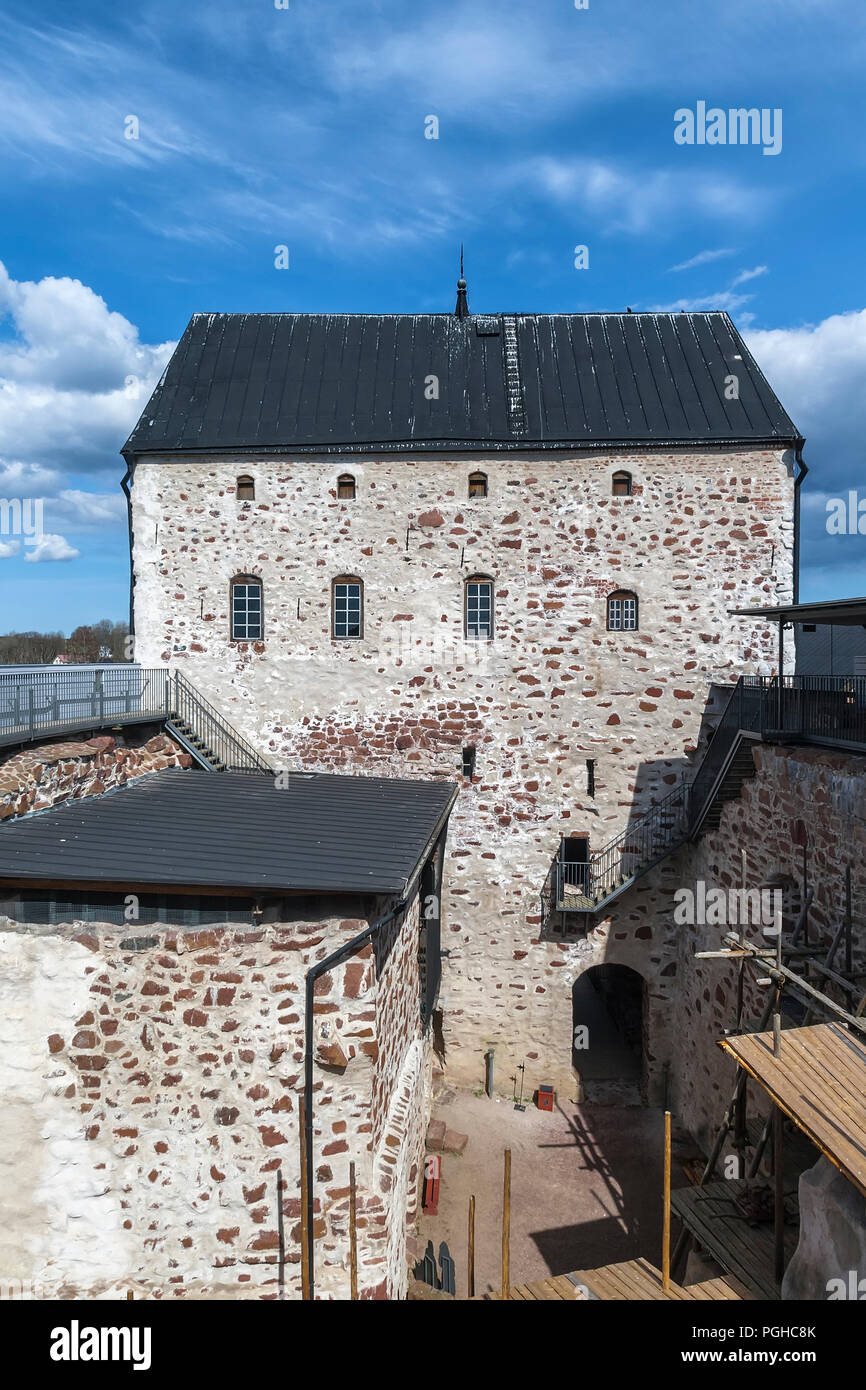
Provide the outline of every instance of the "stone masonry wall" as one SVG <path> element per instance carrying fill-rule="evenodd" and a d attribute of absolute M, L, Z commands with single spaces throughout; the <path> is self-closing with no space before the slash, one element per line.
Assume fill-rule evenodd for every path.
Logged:
<path fill-rule="evenodd" d="M 0 763 L 0 821 L 51 807 L 64 801 L 102 793 L 142 775 L 171 767 L 190 767 L 193 759 L 164 734 L 157 734 L 138 742 L 134 734 L 113 736 L 104 735 L 84 740 L 63 739 L 39 744 L 7 755 Z"/>
<path fill-rule="evenodd" d="M 123 1296 L 127 1287 L 151 1297 L 275 1297 L 282 1270 L 287 1298 L 300 1295 L 300 1210 L 298 1098 L 303 1086 L 304 979 L 308 969 L 388 909 L 386 900 L 368 901 L 363 916 L 346 918 L 346 900 L 310 898 L 269 905 L 259 928 L 217 927 L 195 931 L 158 926 L 145 937 L 91 924 L 44 928 L 0 916 L 0 1085 L 5 1118 L 0 1137 L 0 1265 L 7 1279 L 30 1280 L 39 1297 Z M 406 1289 L 405 1228 L 414 1211 L 430 1099 L 430 1046 L 420 1027 L 417 964 L 418 903 L 375 957 L 370 945 L 317 981 L 315 996 L 314 1162 L 317 1293 L 322 1298 L 348 1298 L 348 1164 L 357 1163 L 359 1286 L 363 1298 L 399 1297 Z"/>
<path fill-rule="evenodd" d="M 735 1067 L 716 1042 L 736 1022 L 737 968 L 720 960 L 694 960 L 696 951 L 721 949 L 726 925 L 677 926 L 672 923 L 672 887 L 696 887 L 697 881 L 727 890 L 741 887 L 741 848 L 747 851 L 747 886 L 754 887 L 784 880 L 791 886 L 790 907 L 785 916 L 787 932 L 802 902 L 804 851 L 808 884 L 815 894 L 808 921 L 811 943 L 823 943 L 821 961 L 845 912 L 845 869 L 851 866 L 853 963 L 862 993 L 866 991 L 866 758 L 825 749 L 764 744 L 754 749 L 755 777 L 744 782 L 741 796 L 725 805 L 720 828 L 680 853 L 669 875 L 666 895 L 653 906 L 658 915 L 667 914 L 669 939 L 678 941 L 672 1061 L 672 1096 L 675 1116 L 709 1148 L 720 1124 L 736 1079 Z M 746 970 L 745 1026 L 755 1028 L 768 995 L 753 985 L 754 972 Z M 765 1113 L 767 1101 L 759 1088 L 749 1083 L 749 1105 Z M 758 925 L 746 926 L 747 940 L 773 947 Z M 835 957 L 835 969 L 844 968 L 844 945 Z M 850 1011 L 850 999 L 838 992 L 835 998 Z M 816 976 L 813 983 L 826 991 L 827 983 Z"/>
<path fill-rule="evenodd" d="M 793 458 L 779 450 L 726 451 L 476 457 L 150 460 L 137 465 L 132 489 L 137 657 L 144 665 L 170 664 L 185 673 L 277 765 L 399 776 L 454 777 L 464 745 L 477 748 L 476 776 L 463 784 L 454 815 L 445 876 L 443 1009 L 449 1080 L 474 1087 L 483 1084 L 485 1049 L 495 1046 L 497 1088 L 507 1092 L 516 1063 L 527 1061 L 526 1083 L 571 1087 L 571 986 L 582 970 L 608 959 L 631 965 L 648 980 L 656 1071 L 668 1048 L 665 1013 L 672 945 L 639 889 L 584 941 L 541 940 L 539 895 L 562 834 L 587 832 L 595 849 L 623 829 L 631 815 L 676 784 L 690 764 L 710 684 L 776 668 L 775 635 L 765 622 L 728 618 L 728 609 L 791 599 Z M 236 574 L 257 574 L 264 583 L 265 640 L 245 644 L 229 641 L 229 583 Z M 363 640 L 331 640 L 331 581 L 341 575 L 358 576 L 366 586 Z M 490 644 L 463 641 L 463 583 L 474 574 L 494 580 L 496 636 Z M 638 592 L 640 631 L 607 632 L 606 597 L 620 587 Z M 634 477 L 632 497 L 611 497 L 611 474 L 626 467 Z M 487 498 L 467 500 L 468 474 L 479 468 L 490 478 Z M 233 483 L 238 473 L 254 475 L 257 500 L 238 503 Z M 337 500 L 336 478 L 347 470 L 357 479 L 355 500 Z M 588 795 L 587 759 L 595 759 L 595 796 Z"/>

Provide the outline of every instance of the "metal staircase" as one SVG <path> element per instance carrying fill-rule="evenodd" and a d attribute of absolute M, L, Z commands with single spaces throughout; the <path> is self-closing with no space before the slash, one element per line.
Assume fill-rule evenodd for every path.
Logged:
<path fill-rule="evenodd" d="M 217 710 L 179 674 L 169 675 L 166 685 L 166 728 L 204 769 L 215 772 L 246 772 L 269 773 L 273 770 L 256 750 L 231 727 Z"/>
<path fill-rule="evenodd" d="M 566 862 L 562 846 L 542 889 L 542 920 L 547 921 L 551 913 L 598 913 L 681 845 L 719 827 L 725 802 L 739 797 L 744 780 L 754 776 L 753 747 L 760 741 L 806 742 L 860 752 L 866 751 L 866 677 L 799 676 L 775 677 L 745 676 L 739 679 L 692 777 L 631 822 L 627 828 L 583 862 Z"/>

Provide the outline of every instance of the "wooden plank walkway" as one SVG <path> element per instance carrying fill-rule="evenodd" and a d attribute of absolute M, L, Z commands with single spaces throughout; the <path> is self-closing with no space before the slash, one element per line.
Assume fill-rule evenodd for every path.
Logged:
<path fill-rule="evenodd" d="M 780 1058 L 774 1057 L 772 1032 L 722 1038 L 718 1044 L 763 1087 L 773 1101 L 866 1197 L 866 1043 L 836 1022 L 782 1030 Z"/>
<path fill-rule="evenodd" d="M 585 1285 L 597 1299 L 605 1301 L 644 1301 L 657 1300 L 680 1301 L 739 1301 L 749 1295 L 726 1278 L 719 1278 L 688 1286 L 681 1286 L 671 1282 L 667 1290 L 663 1289 L 661 1272 L 646 1259 L 641 1259 L 591 1270 L 577 1271 L 574 1276 Z"/>
<path fill-rule="evenodd" d="M 648 1261 L 643 1258 L 594 1270 L 576 1271 L 570 1274 L 522 1285 L 512 1285 L 509 1289 L 509 1301 L 642 1301 L 661 1300 L 684 1301 L 738 1301 L 749 1297 L 748 1291 L 733 1280 L 720 1278 L 689 1286 L 680 1286 L 672 1283 L 667 1291 L 663 1290 L 661 1272 Z M 471 1301 L 502 1301 L 501 1290 L 478 1295 Z"/>
<path fill-rule="evenodd" d="M 672 1210 L 711 1257 L 751 1292 L 748 1296 L 768 1300 L 778 1300 L 781 1294 L 775 1280 L 775 1240 L 772 1222 L 750 1224 L 735 1200 L 749 1184 L 744 1180 L 731 1180 L 701 1186 L 691 1186 L 675 1190 L 671 1196 Z M 785 1247 L 787 1258 L 794 1252 L 798 1237 L 798 1222 L 794 1220 L 785 1228 Z M 793 1194 L 785 1199 L 786 1212 L 793 1218 L 798 1212 L 798 1204 Z"/>

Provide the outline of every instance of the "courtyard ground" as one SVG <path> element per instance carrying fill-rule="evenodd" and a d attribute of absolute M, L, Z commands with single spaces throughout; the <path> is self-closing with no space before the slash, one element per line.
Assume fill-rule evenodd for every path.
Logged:
<path fill-rule="evenodd" d="M 456 1265 L 456 1296 L 467 1297 L 467 1216 L 470 1195 L 475 1194 L 476 1294 L 500 1287 L 503 1154 L 507 1146 L 512 1151 L 511 1220 L 511 1277 L 515 1284 L 643 1256 L 660 1265 L 663 1119 L 661 1111 L 640 1106 L 580 1105 L 557 1099 L 554 1112 L 541 1112 L 528 1105 L 525 1113 L 515 1110 L 512 1102 L 452 1091 L 443 1096 L 434 1111 L 450 1128 L 470 1136 L 464 1156 L 444 1155 L 438 1216 L 422 1215 L 419 1225 L 420 1254 L 430 1240 L 437 1258 L 444 1241 Z M 674 1165 L 673 1184 L 686 1181 L 678 1167 Z"/>

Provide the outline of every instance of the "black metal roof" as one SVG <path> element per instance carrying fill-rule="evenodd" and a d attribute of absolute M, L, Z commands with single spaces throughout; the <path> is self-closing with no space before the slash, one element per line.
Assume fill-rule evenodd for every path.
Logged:
<path fill-rule="evenodd" d="M 757 606 L 740 610 L 729 610 L 729 616 L 759 617 L 786 623 L 791 622 L 840 626 L 866 627 L 866 596 L 840 600 L 761 607 Z"/>
<path fill-rule="evenodd" d="M 455 801 L 458 789 L 452 783 L 314 774 L 290 774 L 287 788 L 277 787 L 274 777 L 259 774 L 209 773 L 171 769 L 145 776 L 102 795 L 80 799 L 0 825 L 0 879 L 117 884 L 183 885 L 187 887 L 250 889 L 265 892 L 347 892 L 404 893 Z"/>
<path fill-rule="evenodd" d="M 799 435 L 725 312 L 698 313 L 457 315 L 300 314 L 194 314 L 164 374 L 122 452 L 130 458 L 150 452 L 201 451 L 351 451 L 519 449 L 698 443 L 802 443 Z M 725 377 L 738 377 L 738 399 L 726 399 Z M 429 378 L 438 378 L 438 398 Z"/>

